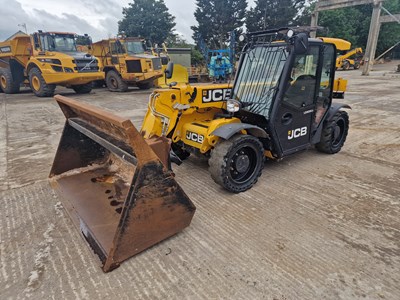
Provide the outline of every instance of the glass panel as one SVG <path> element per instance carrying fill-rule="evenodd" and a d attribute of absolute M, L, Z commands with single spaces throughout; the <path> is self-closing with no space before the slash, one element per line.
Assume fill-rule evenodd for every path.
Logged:
<path fill-rule="evenodd" d="M 133 54 L 141 54 L 145 52 L 145 50 L 142 42 L 140 41 L 128 41 L 124 43 L 128 53 Z"/>
<path fill-rule="evenodd" d="M 332 71 L 335 66 L 334 47 L 331 45 L 324 45 L 323 52 L 323 62 L 322 69 L 321 80 L 318 97 L 316 105 L 316 111 L 315 115 L 314 126 L 319 124 L 327 109 L 330 101 L 330 97 L 332 89 L 332 83 L 331 85 L 333 73 Z"/>
<path fill-rule="evenodd" d="M 291 73 L 290 83 L 288 87 L 284 97 L 284 101 L 294 106 L 299 108 L 307 106 L 313 104 L 315 99 L 316 79 L 319 55 L 319 46 L 311 46 L 307 54 L 296 55 Z"/>
<path fill-rule="evenodd" d="M 110 45 L 111 49 L 111 54 L 113 54 L 113 55 L 125 53 L 125 50 L 121 43 L 112 42 Z"/>
<path fill-rule="evenodd" d="M 254 113 L 260 114 L 268 118 L 270 109 L 282 70 L 288 56 L 286 46 L 280 45 L 272 46 L 270 45 L 266 47 L 257 47 L 249 50 L 245 55 L 234 86 L 233 94 L 233 98 L 242 102 L 253 103 L 244 109 Z"/>

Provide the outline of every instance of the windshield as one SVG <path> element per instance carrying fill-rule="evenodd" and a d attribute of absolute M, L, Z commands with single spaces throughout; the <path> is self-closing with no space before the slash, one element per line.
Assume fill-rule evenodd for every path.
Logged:
<path fill-rule="evenodd" d="M 237 76 L 233 92 L 233 98 L 242 102 L 253 103 L 245 108 L 245 109 L 254 113 L 260 114 L 268 118 L 269 112 L 282 70 L 288 56 L 286 45 L 266 45 L 262 46 L 258 46 L 247 51 L 243 59 L 241 67 Z"/>
<path fill-rule="evenodd" d="M 65 35 L 67 34 L 45 34 L 40 36 L 41 44 L 44 52 L 45 51 L 49 51 L 68 52 L 72 52 L 77 51 L 76 48 L 75 36 L 71 34 Z"/>
<path fill-rule="evenodd" d="M 141 54 L 145 52 L 145 50 L 142 42 L 140 41 L 126 41 L 125 44 L 126 48 L 128 53 L 133 54 Z"/>

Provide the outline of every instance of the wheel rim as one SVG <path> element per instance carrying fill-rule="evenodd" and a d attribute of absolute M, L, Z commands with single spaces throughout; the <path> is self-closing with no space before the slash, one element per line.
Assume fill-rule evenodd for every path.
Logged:
<path fill-rule="evenodd" d="M 114 89 L 118 88 L 118 83 L 116 79 L 112 77 L 110 80 L 110 81 L 112 88 L 116 88 Z"/>
<path fill-rule="evenodd" d="M 32 86 L 34 90 L 38 91 L 40 88 L 40 81 L 38 77 L 37 76 L 33 76 L 32 81 Z"/>
<path fill-rule="evenodd" d="M 333 129 L 333 137 L 332 135 L 333 141 L 332 143 L 335 148 L 341 144 L 344 137 L 345 126 L 345 122 L 344 119 L 340 118 L 336 123 L 334 128 Z"/>
<path fill-rule="evenodd" d="M 1 76 L 0 79 L 0 83 L 2 88 L 5 89 L 7 88 L 7 81 L 5 77 L 6 76 Z"/>
<path fill-rule="evenodd" d="M 257 161 L 257 152 L 251 147 L 247 146 L 239 149 L 234 153 L 230 159 L 230 171 L 229 173 L 231 178 L 235 183 L 240 184 L 245 183 L 248 179 L 252 177 L 256 169 Z"/>

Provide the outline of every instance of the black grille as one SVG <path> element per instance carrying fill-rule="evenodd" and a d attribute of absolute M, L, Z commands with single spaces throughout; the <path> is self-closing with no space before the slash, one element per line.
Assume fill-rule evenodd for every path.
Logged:
<path fill-rule="evenodd" d="M 79 72 L 97 72 L 99 69 L 97 60 L 89 59 L 76 59 L 78 60 L 74 60 L 74 62 L 76 65 L 75 70 Z"/>
<path fill-rule="evenodd" d="M 152 61 L 153 65 L 153 69 L 155 70 L 159 70 L 163 68 L 162 67 L 161 58 L 153 58 Z"/>
<path fill-rule="evenodd" d="M 141 64 L 140 60 L 127 60 L 126 62 L 127 68 L 127 72 L 130 73 L 141 73 L 142 71 Z"/>

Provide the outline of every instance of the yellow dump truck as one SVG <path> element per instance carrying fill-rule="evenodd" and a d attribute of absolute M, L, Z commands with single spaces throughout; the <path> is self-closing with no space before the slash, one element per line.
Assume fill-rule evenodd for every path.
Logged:
<path fill-rule="evenodd" d="M 39 97 L 46 97 L 53 96 L 56 86 L 59 85 L 71 88 L 77 93 L 89 93 L 91 90 L 91 81 L 100 80 L 104 78 L 104 74 L 99 71 L 98 62 L 94 56 L 86 53 L 78 52 L 76 46 L 76 41 L 77 35 L 73 33 L 59 32 L 44 32 L 40 30 L 30 35 L 18 35 L 11 39 L 0 43 L 0 87 L 3 92 L 10 94 L 19 92 L 21 84 L 29 84 L 35 95 Z"/>
<path fill-rule="evenodd" d="M 154 80 L 162 76 L 163 74 L 161 58 L 145 53 L 144 40 L 140 38 L 112 38 L 93 43 L 90 53 L 100 59 L 100 69 L 104 72 L 106 85 L 110 91 L 120 92 L 124 92 L 128 90 L 128 86 L 136 86 L 142 89 L 149 89 L 152 85 Z"/>

